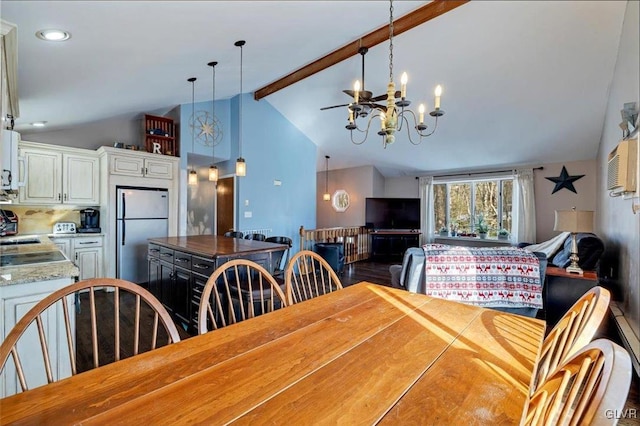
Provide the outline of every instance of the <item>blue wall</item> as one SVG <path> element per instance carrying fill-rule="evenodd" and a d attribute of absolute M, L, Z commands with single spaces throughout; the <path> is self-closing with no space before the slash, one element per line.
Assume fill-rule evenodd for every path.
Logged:
<path fill-rule="evenodd" d="M 265 100 L 254 101 L 251 94 L 244 94 L 242 100 L 242 155 L 247 164 L 247 176 L 237 178 L 237 229 L 271 228 L 273 235 L 289 236 L 294 242 L 294 250 L 299 246 L 299 227 L 303 226 L 307 229 L 315 229 L 316 222 L 316 145 Z M 238 156 L 239 95 L 226 101 L 216 101 L 216 115 L 224 126 L 224 138 L 222 143 L 216 147 L 216 158 L 228 158 L 229 160 L 216 163 L 222 175 L 235 173 L 235 161 Z M 191 135 L 188 125 L 181 125 L 181 168 L 187 169 L 187 154 L 191 153 Z M 181 105 L 181 123 L 188 124 L 191 113 L 191 103 Z M 211 156 L 211 148 L 200 145 L 196 139 L 195 154 Z M 195 110 L 211 110 L 211 101 L 195 103 Z M 280 180 L 281 186 L 274 186 L 274 180 Z M 245 212 L 251 212 L 252 218 L 245 218 Z M 245 200 L 249 200 L 249 205 L 245 206 Z"/>
<path fill-rule="evenodd" d="M 194 149 L 192 149 L 192 138 L 191 129 L 189 125 L 192 112 L 192 106 L 190 102 L 187 104 L 182 104 L 180 110 L 180 167 L 186 170 L 188 163 L 188 154 L 193 153 L 211 158 L 213 151 L 212 146 L 205 146 L 197 137 L 197 132 L 193 142 Z M 215 155 L 218 160 L 231 158 L 231 140 L 238 140 L 232 138 L 230 114 L 230 100 L 218 100 L 215 106 L 215 114 L 221 127 L 223 138 L 215 148 Z M 212 113 L 212 101 L 203 101 L 194 103 L 195 112 L 206 111 L 210 114 Z"/>
<path fill-rule="evenodd" d="M 297 247 L 299 241 L 299 229 L 301 225 L 308 229 L 315 229 L 316 217 L 316 145 L 265 100 L 255 101 L 251 94 L 243 94 L 242 127 L 242 154 L 247 164 L 247 175 L 239 179 L 238 204 L 239 216 L 238 221 L 239 229 L 271 228 L 274 235 L 282 235 L 291 237 Z M 248 210 L 252 213 L 251 219 L 243 216 Z M 274 186 L 274 180 L 280 180 L 281 186 Z M 232 101 L 232 112 L 234 102 L 239 98 L 236 96 Z M 245 200 L 249 200 L 249 206 L 245 206 Z"/>

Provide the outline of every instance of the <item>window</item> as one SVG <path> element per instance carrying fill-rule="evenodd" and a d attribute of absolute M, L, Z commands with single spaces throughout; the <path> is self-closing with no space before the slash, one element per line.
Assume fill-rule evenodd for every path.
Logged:
<path fill-rule="evenodd" d="M 436 234 L 445 229 L 455 233 L 449 235 L 462 235 L 476 233 L 477 220 L 481 215 L 489 228 L 488 237 L 496 237 L 499 230 L 504 229 L 511 233 L 512 227 L 512 209 L 513 177 L 508 178 L 456 181 L 440 181 L 434 184 L 434 206 Z"/>

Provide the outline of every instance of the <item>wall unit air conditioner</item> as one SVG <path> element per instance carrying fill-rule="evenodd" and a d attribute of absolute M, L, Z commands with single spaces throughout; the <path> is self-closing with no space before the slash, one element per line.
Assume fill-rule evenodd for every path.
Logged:
<path fill-rule="evenodd" d="M 612 191 L 613 194 L 621 195 L 627 193 L 632 193 L 636 191 L 637 185 L 638 138 L 622 140 L 608 156 L 607 181 L 607 189 Z"/>

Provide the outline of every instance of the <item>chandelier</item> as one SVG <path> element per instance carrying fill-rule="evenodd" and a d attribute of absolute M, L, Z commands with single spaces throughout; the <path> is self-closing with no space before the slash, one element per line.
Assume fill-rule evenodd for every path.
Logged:
<path fill-rule="evenodd" d="M 427 126 L 424 122 L 425 105 L 421 103 L 418 110 L 418 117 L 416 121 L 416 115 L 409 107 L 411 103 L 406 97 L 407 76 L 406 72 L 401 75 L 401 90 L 396 92 L 393 77 L 393 0 L 390 0 L 389 39 L 389 82 L 387 86 L 387 107 L 369 102 L 361 103 L 359 97 L 361 88 L 359 81 L 355 81 L 353 102 L 348 105 L 349 123 L 346 127 L 350 132 L 352 144 L 360 145 L 366 141 L 373 118 L 380 117 L 380 129 L 377 133 L 382 137 L 384 149 L 395 141 L 395 134 L 402 131 L 404 124 L 411 144 L 416 145 L 421 143 L 423 138 L 430 136 L 434 133 L 437 127 L 438 117 L 444 115 L 444 111 L 440 109 L 440 99 L 442 92 L 442 88 L 439 84 L 435 90 L 434 110 L 428 114 L 435 118 L 433 130 L 427 134 Z M 360 128 L 357 122 L 358 118 L 364 118 L 368 114 L 361 114 L 365 108 L 374 108 L 380 112 L 370 115 L 364 128 Z M 412 136 L 412 132 L 409 128 L 410 117 L 415 131 L 415 136 L 420 137 L 415 142 Z M 364 137 L 359 141 L 354 138 L 354 130 L 364 133 Z"/>

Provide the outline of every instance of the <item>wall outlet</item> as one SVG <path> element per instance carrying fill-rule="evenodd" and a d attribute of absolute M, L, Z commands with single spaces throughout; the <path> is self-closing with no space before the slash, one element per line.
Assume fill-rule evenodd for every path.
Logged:
<path fill-rule="evenodd" d="M 276 180 L 273 181 L 273 185 L 276 186 L 281 186 L 282 184 L 282 182 L 281 181 L 276 179 Z"/>
<path fill-rule="evenodd" d="M 244 213 L 244 217 L 247 218 L 252 218 L 252 212 L 250 211 L 245 211 Z"/>

